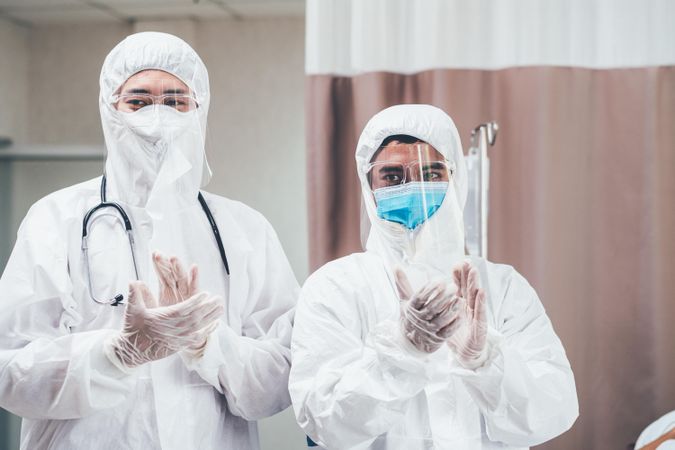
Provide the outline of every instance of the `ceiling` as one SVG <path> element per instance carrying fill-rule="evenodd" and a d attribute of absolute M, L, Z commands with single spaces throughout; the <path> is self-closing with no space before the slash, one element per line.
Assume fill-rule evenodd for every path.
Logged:
<path fill-rule="evenodd" d="M 52 23 L 111 22 L 132 22 L 142 20 L 211 19 L 243 19 L 261 17 L 304 16 L 305 0 L 0 0 L 0 18 L 27 26 Z"/>

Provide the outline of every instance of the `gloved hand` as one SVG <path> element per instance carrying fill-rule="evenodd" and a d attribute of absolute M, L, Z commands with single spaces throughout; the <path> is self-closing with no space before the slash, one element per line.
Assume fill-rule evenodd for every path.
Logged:
<path fill-rule="evenodd" d="M 430 282 L 413 295 L 411 286 L 403 270 L 396 268 L 395 273 L 396 286 L 401 300 L 401 309 L 400 322 L 403 333 L 416 349 L 422 352 L 431 353 L 437 350 L 455 331 L 460 326 L 459 315 L 459 302 L 452 287 L 441 281 Z"/>
<path fill-rule="evenodd" d="M 162 359 L 185 348 L 200 345 L 215 328 L 224 311 L 221 300 L 206 293 L 197 294 L 177 304 L 169 306 L 158 306 L 157 301 L 143 282 L 131 282 L 123 329 L 116 335 L 104 343 L 104 353 L 120 370 L 129 369 L 151 361 Z"/>
<path fill-rule="evenodd" d="M 158 252 L 153 252 L 153 262 L 154 268 L 159 280 L 160 295 L 159 304 L 165 306 L 176 304 L 196 294 L 198 290 L 198 270 L 197 266 L 193 264 L 190 269 L 189 274 L 185 272 L 184 268 L 180 262 L 175 256 L 168 258 Z"/>
<path fill-rule="evenodd" d="M 480 288 L 479 275 L 477 269 L 473 268 L 468 261 L 453 269 L 453 279 L 458 288 L 457 294 L 462 298 L 460 309 L 461 325 L 449 338 L 447 344 L 454 353 L 459 363 L 465 368 L 474 369 L 482 365 L 487 358 L 487 324 L 485 292 Z"/>
<path fill-rule="evenodd" d="M 168 258 L 158 252 L 153 252 L 153 262 L 160 284 L 160 305 L 170 305 L 178 303 L 194 295 L 198 292 L 198 269 L 196 265 L 191 266 L 189 274 L 185 272 L 183 266 L 175 256 Z M 204 353 L 209 335 L 207 334 L 202 339 L 187 347 L 185 351 L 195 358 L 200 358 Z"/>

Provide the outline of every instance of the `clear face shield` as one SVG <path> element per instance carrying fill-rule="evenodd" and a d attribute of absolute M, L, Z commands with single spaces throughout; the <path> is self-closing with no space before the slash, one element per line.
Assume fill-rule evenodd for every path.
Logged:
<path fill-rule="evenodd" d="M 133 166 L 120 167 L 118 173 L 132 174 L 123 176 L 136 178 L 128 180 L 132 185 L 152 183 L 154 203 L 160 206 L 166 196 L 176 199 L 188 198 L 192 204 L 197 194 L 197 188 L 204 185 L 210 178 L 210 170 L 206 162 L 205 149 L 206 118 L 208 107 L 208 96 L 202 99 L 182 80 L 173 74 L 160 70 L 143 70 L 129 77 L 106 101 L 111 133 L 107 143 L 110 150 L 125 154 L 122 159 Z"/>
<path fill-rule="evenodd" d="M 385 256 L 392 271 L 398 268 L 405 271 L 415 288 L 432 279 L 439 278 L 451 279 L 453 266 L 459 262 L 464 254 L 464 240 L 461 209 L 458 203 L 453 176 L 455 172 L 455 163 L 446 159 L 441 153 L 428 143 L 420 142 L 405 144 L 394 141 L 378 150 L 364 170 L 370 193 L 371 205 L 367 205 L 373 228 L 371 232 L 377 234 L 378 247 L 377 251 Z"/>

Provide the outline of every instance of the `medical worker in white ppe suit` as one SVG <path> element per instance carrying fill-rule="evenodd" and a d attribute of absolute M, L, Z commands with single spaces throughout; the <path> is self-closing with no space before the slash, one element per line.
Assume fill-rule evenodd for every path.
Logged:
<path fill-rule="evenodd" d="M 99 104 L 107 151 L 105 184 L 100 177 L 53 193 L 33 204 L 19 230 L 16 245 L 0 281 L 0 406 L 22 417 L 21 449 L 144 449 L 258 449 L 256 420 L 276 413 L 291 405 L 287 387 L 293 310 L 299 289 L 275 232 L 262 215 L 241 203 L 207 193 L 202 194 L 219 231 L 229 268 L 225 267 L 210 221 L 198 199 L 199 189 L 211 178 L 203 150 L 209 99 L 209 85 L 206 67 L 190 45 L 172 35 L 148 32 L 131 35 L 118 44 L 105 59 L 100 77 Z M 88 221 L 86 253 L 83 249 L 83 217 L 103 200 L 118 204 L 128 214 L 134 241 L 135 262 L 117 209 L 109 207 L 96 210 Z M 120 292 L 116 307 L 102 302 Z M 231 151 L 224 142 L 215 151 Z"/>
<path fill-rule="evenodd" d="M 319 445 L 329 449 L 521 449 L 550 440 L 570 428 L 579 411 L 573 375 L 564 350 L 533 288 L 511 267 L 464 255 L 462 208 L 467 194 L 466 170 L 459 136 L 452 119 L 439 109 L 428 105 L 397 105 L 376 114 L 365 127 L 356 150 L 356 161 L 370 228 L 365 251 L 330 262 L 313 274 L 303 287 L 297 309 L 292 345 L 292 364 L 289 386 L 297 420 L 305 432 Z"/>

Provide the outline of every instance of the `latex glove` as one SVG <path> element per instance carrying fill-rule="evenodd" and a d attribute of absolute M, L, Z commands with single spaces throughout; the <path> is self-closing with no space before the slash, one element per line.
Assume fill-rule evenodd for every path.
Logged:
<path fill-rule="evenodd" d="M 155 298 L 143 282 L 132 282 L 125 312 L 123 329 L 119 333 L 104 343 L 104 352 L 111 362 L 124 371 L 151 361 L 162 359 L 183 349 L 201 344 L 215 328 L 224 311 L 221 300 L 206 293 L 197 294 L 177 304 L 169 306 L 159 306 Z"/>
<path fill-rule="evenodd" d="M 459 363 L 465 368 L 474 369 L 482 365 L 487 358 L 487 324 L 485 292 L 480 288 L 479 275 L 477 269 L 473 268 L 468 261 L 453 269 L 453 277 L 458 289 L 457 293 L 462 299 L 460 307 L 461 326 L 449 338 L 447 344 L 454 353 Z"/>
<path fill-rule="evenodd" d="M 194 295 L 198 292 L 198 270 L 196 264 L 191 266 L 189 274 L 185 272 L 183 266 L 176 257 L 172 257 L 168 258 L 158 252 L 153 252 L 153 263 L 160 282 L 160 305 L 169 305 L 179 303 L 182 299 L 190 297 Z M 202 339 L 187 347 L 185 350 L 191 358 L 202 358 L 208 341 L 209 335 L 205 335 Z"/>
<path fill-rule="evenodd" d="M 401 302 L 401 308 L 400 321 L 402 332 L 412 345 L 418 350 L 425 353 L 431 353 L 437 350 L 455 331 L 459 326 L 459 299 L 455 296 L 454 288 L 443 281 L 435 281 L 428 283 L 413 295 L 411 286 L 405 273 L 400 269 L 395 269 L 396 284 Z"/>
<path fill-rule="evenodd" d="M 183 266 L 175 256 L 168 258 L 158 252 L 153 252 L 153 265 L 159 281 L 159 304 L 163 306 L 173 305 L 195 295 L 198 291 L 198 270 L 197 266 L 193 264 L 190 268 L 189 274 L 184 270 Z"/>

